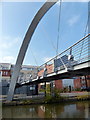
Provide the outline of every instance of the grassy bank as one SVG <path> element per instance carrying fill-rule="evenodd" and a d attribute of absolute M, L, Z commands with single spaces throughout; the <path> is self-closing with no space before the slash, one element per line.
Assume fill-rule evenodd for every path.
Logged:
<path fill-rule="evenodd" d="M 64 102 L 77 101 L 81 101 L 90 100 L 90 96 L 88 95 L 80 95 L 82 96 L 78 95 L 80 96 L 68 97 L 63 96 L 65 97 L 60 96 L 58 93 L 56 93 L 53 95 L 47 94 L 46 96 L 42 98 L 28 99 L 23 99 L 25 100 L 20 99 L 14 100 L 10 102 L 6 101 L 3 101 L 2 104 L 4 106 L 10 106 L 25 105 L 40 104 L 47 104 L 60 103 Z"/>

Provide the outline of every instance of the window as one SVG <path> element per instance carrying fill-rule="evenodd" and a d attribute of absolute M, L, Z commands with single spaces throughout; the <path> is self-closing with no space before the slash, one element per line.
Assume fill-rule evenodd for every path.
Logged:
<path fill-rule="evenodd" d="M 6 70 L 6 75 L 8 75 L 8 72 Z"/>

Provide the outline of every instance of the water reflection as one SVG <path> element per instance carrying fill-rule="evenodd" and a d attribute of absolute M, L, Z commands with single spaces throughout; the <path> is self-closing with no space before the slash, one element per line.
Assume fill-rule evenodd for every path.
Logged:
<path fill-rule="evenodd" d="M 36 105 L 20 106 L 15 106 L 7 107 L 3 107 L 3 118 L 90 118 L 90 101 L 84 102 L 85 101 L 81 102 L 72 103 L 68 104 L 70 103 L 66 104 L 58 104 L 42 105 Z"/>

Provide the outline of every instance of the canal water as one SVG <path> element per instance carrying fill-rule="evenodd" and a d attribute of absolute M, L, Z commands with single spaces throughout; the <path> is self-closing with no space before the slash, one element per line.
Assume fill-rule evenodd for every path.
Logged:
<path fill-rule="evenodd" d="M 90 101 L 81 101 L 83 102 L 79 101 L 81 102 L 72 102 L 57 104 L 50 104 L 34 105 L 18 106 L 3 107 L 2 111 L 3 117 L 4 118 L 89 118 L 90 120 Z"/>

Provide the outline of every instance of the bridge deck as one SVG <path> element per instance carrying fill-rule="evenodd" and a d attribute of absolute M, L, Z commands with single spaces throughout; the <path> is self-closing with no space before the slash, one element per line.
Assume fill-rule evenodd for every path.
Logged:
<path fill-rule="evenodd" d="M 72 77 L 81 76 L 86 75 L 90 75 L 90 61 L 87 61 L 87 62 L 74 66 L 72 71 L 68 71 L 65 69 L 57 72 L 53 72 L 49 74 L 47 74 L 47 77 L 40 77 L 38 80 L 37 78 L 32 80 L 32 81 L 23 82 L 21 85 L 17 85 L 17 87 L 19 87 L 25 85 L 37 84 L 45 82 L 49 82 L 55 80 L 66 79 L 67 78 L 68 79 Z"/>
<path fill-rule="evenodd" d="M 90 75 L 90 47 L 90 34 L 89 34 L 83 38 L 73 45 L 61 53 L 50 60 L 39 67 L 39 70 L 37 73 L 37 76 L 40 76 L 35 79 L 29 80 L 31 81 L 22 82 L 21 84 L 17 84 L 18 88 L 20 86 L 34 84 L 38 84 L 44 82 L 49 82 L 55 80 L 66 79 L 78 76 Z M 43 71 L 42 74 L 38 75 L 38 73 L 39 71 Z M 44 68 L 46 68 L 46 72 L 45 70 Z"/>

